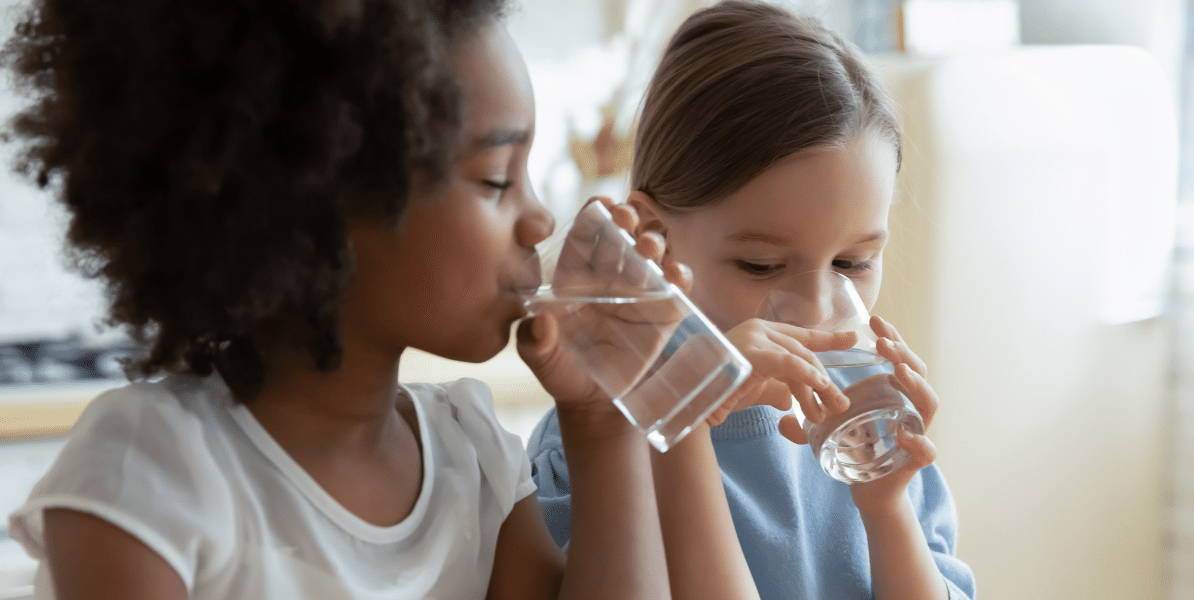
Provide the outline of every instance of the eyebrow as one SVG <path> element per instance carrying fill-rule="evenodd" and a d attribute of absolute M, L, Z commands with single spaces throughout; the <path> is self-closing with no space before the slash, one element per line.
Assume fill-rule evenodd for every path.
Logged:
<path fill-rule="evenodd" d="M 882 241 L 887 239 L 889 235 L 888 231 L 884 230 L 880 230 L 867 234 L 856 240 L 855 245 L 878 241 Z"/>
<path fill-rule="evenodd" d="M 745 230 L 728 235 L 725 239 L 732 242 L 758 242 L 778 246 L 785 246 L 790 245 L 790 241 L 785 237 L 765 232 Z"/>
<path fill-rule="evenodd" d="M 732 242 L 755 242 L 768 244 L 776 246 L 787 246 L 791 245 L 791 240 L 781 235 L 759 231 L 745 230 L 728 235 L 725 239 Z M 852 245 L 856 245 L 885 240 L 889 235 L 886 230 L 879 230 L 865 235 L 856 240 Z"/>
<path fill-rule="evenodd" d="M 530 134 L 528 129 L 497 129 L 485 133 L 478 136 L 473 139 L 469 146 L 471 152 L 477 152 L 488 149 L 508 145 L 524 145 L 528 143 L 530 139 Z"/>

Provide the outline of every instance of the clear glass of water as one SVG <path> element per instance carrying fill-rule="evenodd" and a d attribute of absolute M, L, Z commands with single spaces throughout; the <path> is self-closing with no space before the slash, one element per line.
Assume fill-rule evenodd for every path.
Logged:
<path fill-rule="evenodd" d="M 593 201 L 579 213 L 574 223 L 540 245 L 538 254 L 528 266 L 543 283 L 526 300 L 529 314 L 551 313 L 558 319 L 563 344 L 587 369 L 593 381 L 660 452 L 665 452 L 701 423 L 746 380 L 751 366 L 677 287 L 667 281 L 658 265 L 637 253 L 634 239 L 614 222 L 606 206 Z"/>
<path fill-rule="evenodd" d="M 831 331 L 854 331 L 858 342 L 849 350 L 817 353 L 817 357 L 826 368 L 832 381 L 850 400 L 850 406 L 844 413 L 830 417 L 818 424 L 807 420 L 796 405 L 794 409 L 808 437 L 811 449 L 825 472 L 835 479 L 850 484 L 877 480 L 897 470 L 907 462 L 909 456 L 897 444 L 899 431 L 905 429 L 917 434 L 924 433 L 923 421 L 914 406 L 895 384 L 893 365 L 877 352 L 877 336 L 870 327 L 868 311 L 849 277 L 833 271 L 814 271 L 789 277 L 770 291 L 759 313 L 760 318 L 807 328 Z"/>

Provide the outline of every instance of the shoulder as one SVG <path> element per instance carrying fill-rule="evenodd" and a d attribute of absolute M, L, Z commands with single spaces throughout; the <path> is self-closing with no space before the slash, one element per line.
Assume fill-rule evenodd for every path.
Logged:
<path fill-rule="evenodd" d="M 66 509 L 93 515 L 125 531 L 166 560 L 189 586 L 195 574 L 200 550 L 212 550 L 207 540 L 228 537 L 234 515 L 226 478 L 211 452 L 209 424 L 213 411 L 202 379 L 169 377 L 162 381 L 132 384 L 103 393 L 87 407 L 49 471 L 35 487 L 26 503 L 10 517 L 10 532 L 36 559 L 44 557 L 45 511 L 52 509 Z"/>
<path fill-rule="evenodd" d="M 486 384 L 474 379 L 464 378 L 452 382 L 437 384 L 418 383 L 414 384 L 402 384 L 404 388 L 427 417 L 429 425 L 438 429 L 449 423 L 462 427 L 468 435 L 493 433 L 501 427 L 498 422 L 492 392 Z"/>
<path fill-rule="evenodd" d="M 189 377 L 172 377 L 159 381 L 134 383 L 102 393 L 88 405 L 71 431 L 68 447 L 114 441 L 122 443 L 152 443 L 158 440 L 145 436 L 129 437 L 134 433 L 149 429 L 167 430 L 178 436 L 191 437 L 202 434 L 203 408 L 196 402 L 187 402 L 204 390 L 203 380 Z"/>
<path fill-rule="evenodd" d="M 468 456 L 467 462 L 476 464 L 488 485 L 492 487 L 505 513 L 512 509 L 515 503 L 534 491 L 534 484 L 530 474 L 530 467 L 521 438 L 505 429 L 498 419 L 492 394 L 488 386 L 481 381 L 466 378 L 443 384 L 407 384 L 403 386 L 412 397 L 421 415 L 422 423 L 443 443 L 449 446 L 453 456 Z"/>

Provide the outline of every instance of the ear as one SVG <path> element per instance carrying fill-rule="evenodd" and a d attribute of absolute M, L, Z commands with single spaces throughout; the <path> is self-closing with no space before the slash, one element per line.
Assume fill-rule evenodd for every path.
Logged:
<path fill-rule="evenodd" d="M 639 215 L 639 225 L 635 235 L 648 231 L 654 231 L 667 238 L 667 224 L 664 218 L 665 213 L 662 207 L 650 196 L 644 192 L 636 190 L 629 195 L 627 202 Z"/>

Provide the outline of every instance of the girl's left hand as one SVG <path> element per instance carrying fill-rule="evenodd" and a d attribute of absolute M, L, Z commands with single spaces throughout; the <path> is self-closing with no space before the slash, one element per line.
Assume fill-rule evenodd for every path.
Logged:
<path fill-rule="evenodd" d="M 851 493 L 856 506 L 863 514 L 877 514 L 898 509 L 904 500 L 906 487 L 917 472 L 935 461 L 936 451 L 934 444 L 925 436 L 903 431 L 900 436 L 899 444 L 910 456 L 909 462 L 895 472 L 875 481 L 851 485 Z M 870 323 L 871 328 L 879 337 L 877 347 L 879 354 L 895 364 L 895 382 L 920 413 L 926 429 L 930 426 L 939 404 L 938 395 L 926 379 L 927 368 L 923 360 L 910 349 L 894 326 L 877 316 L 873 316 Z"/>

